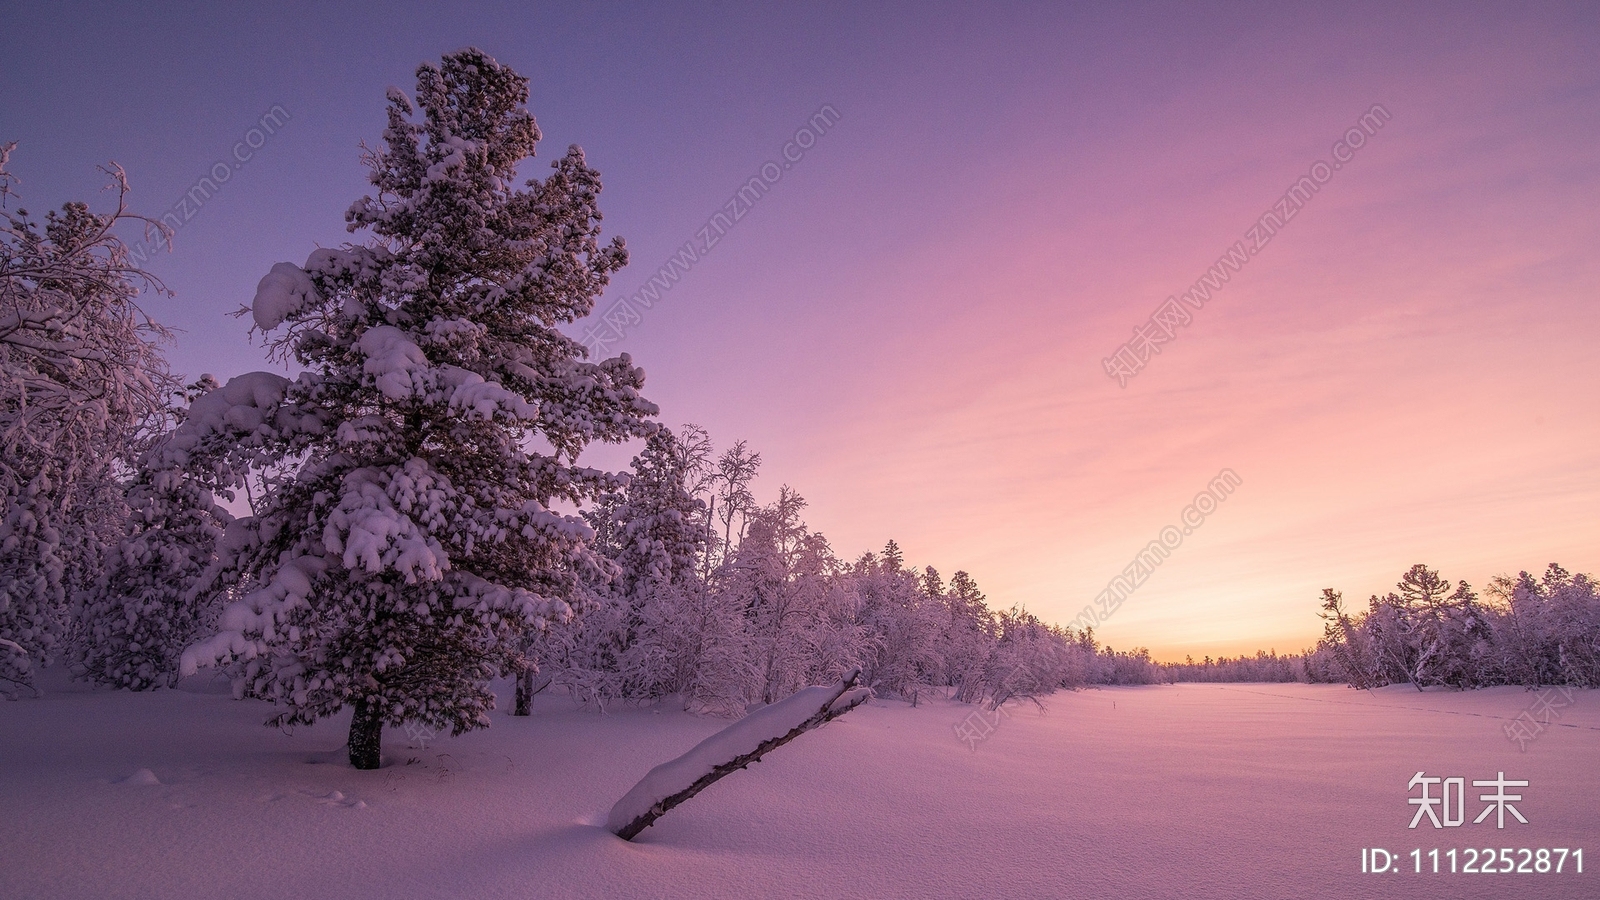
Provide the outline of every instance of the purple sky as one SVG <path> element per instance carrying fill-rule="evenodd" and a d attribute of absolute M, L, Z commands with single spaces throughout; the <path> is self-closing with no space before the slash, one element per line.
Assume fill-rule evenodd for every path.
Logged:
<path fill-rule="evenodd" d="M 618 345 L 643 364 L 666 423 L 703 423 L 721 444 L 745 437 L 764 454 L 760 498 L 789 482 L 811 501 L 807 520 L 848 557 L 896 538 L 912 563 L 971 571 L 996 605 L 1022 603 L 1049 620 L 1068 622 L 1225 467 L 1244 482 L 1098 629 L 1113 646 L 1146 645 L 1162 658 L 1311 645 L 1319 589 L 1334 586 L 1358 603 L 1420 560 L 1482 588 L 1490 576 L 1559 561 L 1575 570 L 1600 570 L 1600 357 L 1589 344 L 1600 323 L 1600 8 L 1593 5 L 1308 7 L 1179 4 L 1063 10 L 1048 6 L 627 6 L 513 3 L 385 11 L 262 4 L 250 11 L 55 4 L 13 6 L 0 39 L 7 66 L 0 121 L 25 203 L 35 211 L 96 195 L 107 159 L 127 168 L 138 212 L 163 214 L 277 106 L 289 119 L 194 214 L 150 267 L 177 293 L 147 308 L 181 333 L 170 355 L 180 372 L 231 375 L 264 365 L 234 311 L 272 265 L 345 240 L 342 212 L 367 189 L 357 143 L 379 139 L 386 86 L 413 87 L 416 64 L 476 44 L 529 77 L 546 161 L 578 142 L 604 175 L 607 231 L 627 238 L 633 258 L 605 302 L 632 294 L 824 105 L 840 117 Z M 1392 116 L 1124 388 L 1101 366 L 1165 298 L 1184 291 L 1377 103 Z"/>

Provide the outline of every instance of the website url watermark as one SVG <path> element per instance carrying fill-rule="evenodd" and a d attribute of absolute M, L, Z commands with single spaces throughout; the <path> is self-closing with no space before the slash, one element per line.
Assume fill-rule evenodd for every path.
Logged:
<path fill-rule="evenodd" d="M 1168 525 L 1159 531 L 1157 539 L 1150 541 L 1118 575 L 1069 623 L 1069 627 L 1082 630 L 1099 625 L 1116 612 L 1120 607 L 1183 542 L 1185 538 L 1199 528 L 1224 500 L 1242 484 L 1242 479 L 1230 467 L 1221 470 L 1193 500 L 1181 510 L 1179 517 L 1181 525 Z"/>
<path fill-rule="evenodd" d="M 602 354 L 644 320 L 641 310 L 649 310 L 712 250 L 755 206 L 818 142 L 842 117 L 831 104 L 824 104 L 780 148 L 781 161 L 768 160 L 732 194 L 670 258 L 658 267 L 645 284 L 631 294 L 614 302 L 585 333 L 582 341 L 592 354 Z"/>
<path fill-rule="evenodd" d="M 281 105 L 274 105 L 232 145 L 230 159 L 219 159 L 162 215 L 152 220 L 144 240 L 128 248 L 133 265 L 141 266 L 160 249 L 171 249 L 171 237 L 193 219 L 199 211 L 237 172 L 243 168 L 281 127 L 291 119 L 290 113 Z"/>
<path fill-rule="evenodd" d="M 1185 292 L 1167 298 L 1144 323 L 1134 328 L 1132 338 L 1101 361 L 1105 372 L 1123 387 L 1161 351 L 1161 345 L 1176 339 L 1178 328 L 1190 325 L 1194 319 L 1190 310 L 1199 310 L 1253 258 L 1270 243 L 1272 239 L 1317 193 L 1393 117 L 1383 105 L 1375 104 L 1331 146 L 1330 153 L 1334 161 L 1317 160 L 1247 229 L 1242 239 L 1233 242 Z"/>

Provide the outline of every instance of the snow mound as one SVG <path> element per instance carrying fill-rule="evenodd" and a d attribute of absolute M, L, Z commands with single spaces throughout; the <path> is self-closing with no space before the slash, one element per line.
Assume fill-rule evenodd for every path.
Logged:
<path fill-rule="evenodd" d="M 429 363 L 425 354 L 403 331 L 392 326 L 383 325 L 370 328 L 358 340 L 358 347 L 366 357 L 363 369 L 365 374 L 372 375 L 380 392 L 389 400 L 404 401 L 427 390 Z"/>
<path fill-rule="evenodd" d="M 137 786 L 146 785 L 158 785 L 163 784 L 149 768 L 141 768 L 125 778 L 115 782 L 116 784 Z"/>
<path fill-rule="evenodd" d="M 251 313 L 257 327 L 264 332 L 274 329 L 290 316 L 305 306 L 320 300 L 311 277 L 301 268 L 289 262 L 281 262 L 274 265 L 267 275 L 259 282 L 251 307 Z"/>

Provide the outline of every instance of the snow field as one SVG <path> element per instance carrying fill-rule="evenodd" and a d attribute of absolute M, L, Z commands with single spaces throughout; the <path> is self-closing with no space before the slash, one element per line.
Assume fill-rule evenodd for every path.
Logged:
<path fill-rule="evenodd" d="M 0 704 L 0 896 L 17 898 L 284 897 L 985 897 L 1237 898 L 1330 897 L 1591 898 L 1600 894 L 1594 875 L 1361 875 L 1361 848 L 1580 847 L 1600 859 L 1600 795 L 1592 766 L 1600 745 L 1600 700 L 1580 691 L 1553 726 L 1520 752 L 1502 730 L 1536 695 L 1509 687 L 1460 694 L 1391 688 L 1368 693 L 1324 685 L 1189 685 L 1091 690 L 1053 695 L 1044 710 L 1011 705 L 985 740 L 963 743 L 954 729 L 975 707 L 938 700 L 917 707 L 876 700 L 715 784 L 628 843 L 603 830 L 605 812 L 653 767 L 693 747 L 729 723 L 659 707 L 594 714 L 542 696 L 531 718 L 495 712 L 493 728 L 452 739 L 389 729 L 383 770 L 359 773 L 343 762 L 344 716 L 287 734 L 261 726 L 271 708 L 191 678 L 181 690 L 132 695 L 49 682 L 44 700 Z M 1478 788 L 1470 788 L 1467 827 L 1410 831 L 1407 781 L 1419 769 L 1431 775 L 1528 779 L 1520 805 L 1529 825 L 1472 825 Z"/>

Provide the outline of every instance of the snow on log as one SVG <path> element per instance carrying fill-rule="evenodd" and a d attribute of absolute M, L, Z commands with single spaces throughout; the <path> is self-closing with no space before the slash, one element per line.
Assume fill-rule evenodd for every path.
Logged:
<path fill-rule="evenodd" d="M 625 840 L 631 840 L 661 816 L 721 778 L 756 761 L 771 750 L 855 708 L 872 696 L 869 688 L 855 686 L 861 673 L 853 668 L 836 685 L 806 687 L 787 698 L 760 709 L 701 742 L 682 756 L 655 767 L 612 808 L 605 827 Z"/>

